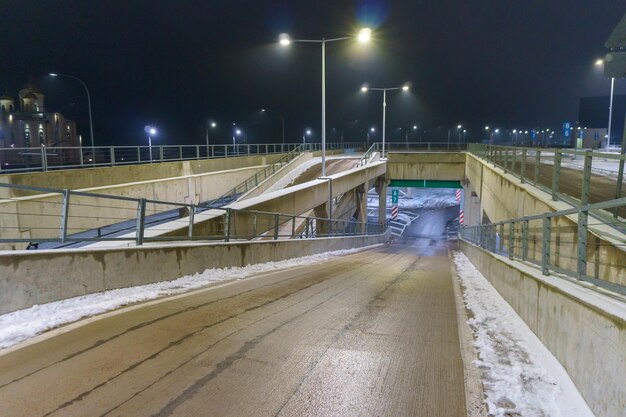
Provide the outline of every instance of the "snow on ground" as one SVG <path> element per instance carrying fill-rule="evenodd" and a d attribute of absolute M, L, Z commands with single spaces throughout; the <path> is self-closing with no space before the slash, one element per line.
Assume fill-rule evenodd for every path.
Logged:
<path fill-rule="evenodd" d="M 529 417 L 593 417 L 593 414 L 564 369 L 556 359 L 484 277 L 462 253 L 458 252 L 453 255 L 460 280 L 464 288 L 463 295 L 466 307 L 471 311 L 470 325 L 473 331 L 478 355 L 477 366 L 482 372 L 486 398 L 490 415 L 498 417 L 520 416 Z"/>
<path fill-rule="evenodd" d="M 315 157 L 310 160 L 305 162 L 289 172 L 286 176 L 282 178 L 273 185 L 269 187 L 266 193 L 281 190 L 287 187 L 301 175 L 305 172 L 310 168 L 318 164 L 321 164 L 321 157 Z M 327 161 L 339 159 L 355 159 L 356 155 L 349 155 L 347 156 L 340 156 L 326 157 Z"/>
<path fill-rule="evenodd" d="M 130 304 L 154 299 L 159 297 L 181 293 L 217 282 L 243 279 L 261 273 L 288 268 L 319 263 L 335 257 L 357 252 L 369 248 L 358 248 L 356 249 L 335 251 L 281 261 L 251 265 L 244 267 L 237 267 L 221 269 L 208 269 L 201 273 L 186 276 L 173 280 L 133 287 L 113 290 L 81 296 L 31 307 L 26 309 L 0 315 L 0 349 L 6 348 L 46 331 L 78 320 L 87 317 L 99 314 Z"/>

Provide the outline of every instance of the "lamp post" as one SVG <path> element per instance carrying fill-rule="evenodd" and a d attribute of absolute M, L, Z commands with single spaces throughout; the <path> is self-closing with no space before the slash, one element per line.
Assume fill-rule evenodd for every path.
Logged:
<path fill-rule="evenodd" d="M 150 162 L 152 163 L 153 159 L 152 146 L 152 136 L 155 136 L 157 133 L 157 129 L 153 126 L 148 125 L 143 128 L 145 132 L 148 136 L 149 152 Z"/>
<path fill-rule="evenodd" d="M 90 94 L 87 86 L 82 80 L 77 77 L 71 75 L 56 73 L 50 73 L 49 75 L 53 77 L 63 77 L 75 80 L 79 82 L 83 87 L 85 89 L 88 101 L 88 108 L 90 128 L 91 145 L 92 149 L 92 155 L 95 142 L 94 140 L 93 129 L 92 115 L 91 104 Z M 95 158 L 95 155 L 92 156 Z"/>
<path fill-rule="evenodd" d="M 260 111 L 264 113 L 272 113 L 276 114 L 280 117 L 281 121 L 282 143 L 284 144 L 285 142 L 285 129 L 284 118 L 282 114 L 280 112 L 269 109 L 264 108 L 260 110 Z"/>
<path fill-rule="evenodd" d="M 352 39 L 352 37 L 344 37 L 328 39 L 323 38 L 314 40 L 306 39 L 292 40 L 288 34 L 284 33 L 279 36 L 279 41 L 280 45 L 285 47 L 289 45 L 293 42 L 304 43 L 316 43 L 321 44 L 322 65 L 322 128 L 321 148 L 322 164 L 322 176 L 326 176 L 326 113 L 326 74 L 325 53 L 326 43 Z M 371 34 L 371 29 L 367 28 L 362 28 L 357 36 L 358 42 L 365 43 L 369 42 Z"/>
<path fill-rule="evenodd" d="M 206 154 L 208 159 L 210 156 L 209 137 L 209 129 L 212 128 L 216 128 L 217 126 L 217 124 L 213 121 L 209 120 L 207 121 L 206 130 L 206 148 L 207 146 Z"/>
<path fill-rule="evenodd" d="M 370 146 L 370 133 L 375 133 L 375 127 L 371 127 L 367 132 L 367 146 L 368 150 Z"/>
<path fill-rule="evenodd" d="M 242 131 L 241 129 L 234 126 L 233 129 L 232 139 L 233 143 L 233 154 L 238 154 L 238 152 L 236 146 L 236 137 L 242 135 Z"/>
<path fill-rule="evenodd" d="M 306 129 L 302 137 L 303 142 L 303 145 L 306 145 L 306 136 L 311 136 L 312 132 L 310 129 Z"/>
<path fill-rule="evenodd" d="M 610 97 L 608 122 L 607 135 L 607 143 L 606 148 L 608 152 L 611 136 L 612 112 L 613 105 L 614 89 L 615 79 L 613 76 L 611 79 L 611 88 Z M 595 62 L 596 66 L 604 65 L 604 61 L 603 59 L 599 59 Z"/>
<path fill-rule="evenodd" d="M 387 91 L 401 90 L 405 92 L 409 90 L 409 85 L 405 84 L 404 86 L 400 87 L 387 87 L 389 88 L 371 87 L 365 85 L 360 89 L 364 94 L 370 90 L 375 91 L 383 91 L 382 114 L 382 150 L 381 159 L 384 159 L 385 155 L 385 150 L 386 128 L 386 101 Z"/>

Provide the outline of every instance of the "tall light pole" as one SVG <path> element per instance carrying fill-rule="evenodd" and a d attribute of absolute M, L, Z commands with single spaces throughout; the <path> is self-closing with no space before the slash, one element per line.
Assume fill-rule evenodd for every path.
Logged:
<path fill-rule="evenodd" d="M 153 126 L 148 125 L 144 127 L 144 132 L 148 135 L 149 153 L 150 158 L 150 162 L 154 161 L 153 160 L 152 145 L 152 137 L 156 135 L 157 133 L 157 129 Z"/>
<path fill-rule="evenodd" d="M 95 143 L 94 139 L 93 130 L 92 114 L 90 94 L 87 86 L 82 80 L 77 77 L 71 75 L 56 73 L 50 73 L 49 75 L 53 77 L 63 77 L 72 79 L 78 81 L 83 87 L 85 89 L 88 101 L 88 108 L 90 128 L 91 146 L 93 148 Z M 95 158 L 95 155 L 92 156 Z M 92 151 L 93 154 L 93 149 Z"/>
<path fill-rule="evenodd" d="M 266 113 L 264 112 L 277 114 L 280 118 L 281 120 L 282 142 L 284 145 L 285 141 L 285 129 L 284 118 L 282 114 L 280 112 L 264 108 L 259 111 Z"/>
<path fill-rule="evenodd" d="M 214 128 L 218 125 L 216 123 L 210 120 L 207 121 L 206 132 L 206 138 L 207 154 L 208 156 L 209 142 L 209 130 L 210 128 Z"/>
<path fill-rule="evenodd" d="M 233 143 L 233 154 L 239 153 L 237 152 L 236 151 L 236 137 L 242 135 L 242 131 L 241 129 L 234 126 L 233 129 L 232 139 Z"/>
<path fill-rule="evenodd" d="M 609 113 L 607 133 L 607 143 L 606 148 L 608 152 L 611 136 L 612 112 L 613 105 L 614 89 L 615 79 L 613 76 L 611 79 L 611 90 L 610 94 Z M 604 60 L 602 59 L 598 59 L 595 64 L 598 66 L 604 65 Z"/>
<path fill-rule="evenodd" d="M 314 40 L 306 39 L 292 40 L 288 34 L 284 33 L 279 36 L 279 43 L 283 46 L 287 46 L 294 42 L 303 43 L 316 43 L 321 44 L 322 64 L 322 136 L 321 141 L 322 153 L 322 177 L 326 176 L 326 110 L 326 86 L 325 53 L 326 43 L 353 39 L 353 37 L 344 37 L 328 39 L 323 38 Z M 371 29 L 367 28 L 362 28 L 358 34 L 357 39 L 360 43 L 365 43 L 369 42 L 371 35 Z"/>
<path fill-rule="evenodd" d="M 375 91 L 383 91 L 382 116 L 382 150 L 381 159 L 384 159 L 385 155 L 385 150 L 386 128 L 386 101 L 387 91 L 401 90 L 405 92 L 409 90 L 409 85 L 405 84 L 404 86 L 400 87 L 387 87 L 389 88 L 371 87 L 365 85 L 360 89 L 364 94 L 370 90 Z"/>
<path fill-rule="evenodd" d="M 306 143 L 306 136 L 311 136 L 312 132 L 310 129 L 306 129 L 302 137 L 303 142 L 302 142 L 304 146 Z"/>

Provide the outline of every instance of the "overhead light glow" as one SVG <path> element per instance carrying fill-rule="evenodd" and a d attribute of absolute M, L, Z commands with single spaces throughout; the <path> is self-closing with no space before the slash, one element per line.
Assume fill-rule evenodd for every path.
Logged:
<path fill-rule="evenodd" d="M 489 126 L 485 126 L 485 130 L 489 130 Z"/>
<path fill-rule="evenodd" d="M 366 86 L 362 86 L 361 89 L 362 92 L 366 92 L 368 91 L 368 87 Z"/>
<path fill-rule="evenodd" d="M 279 41 L 280 45 L 285 46 L 287 46 L 291 44 L 291 40 L 289 35 L 286 33 L 281 33 L 279 36 Z"/>
<path fill-rule="evenodd" d="M 457 129 L 461 129 L 462 127 L 462 126 L 460 123 L 458 126 L 457 124 Z"/>
<path fill-rule="evenodd" d="M 414 125 L 413 128 L 413 130 L 417 130 L 418 126 L 416 125 Z"/>
<path fill-rule="evenodd" d="M 402 88 L 403 91 L 408 91 L 409 89 L 409 85 L 404 85 Z"/>
<path fill-rule="evenodd" d="M 362 43 L 366 43 L 370 41 L 371 35 L 371 29 L 369 28 L 365 28 L 361 29 L 358 35 L 358 41 Z"/>
<path fill-rule="evenodd" d="M 604 60 L 602 59 L 597 59 L 595 63 L 596 66 L 600 66 L 604 64 Z"/>
<path fill-rule="evenodd" d="M 212 122 L 211 125 L 211 127 L 216 127 L 217 126 L 215 122 Z"/>
<path fill-rule="evenodd" d="M 370 130 L 371 132 L 375 132 L 375 128 L 373 127 L 371 127 Z"/>
<path fill-rule="evenodd" d="M 59 75 L 56 73 L 49 73 L 49 75 L 53 77 L 57 77 Z"/>

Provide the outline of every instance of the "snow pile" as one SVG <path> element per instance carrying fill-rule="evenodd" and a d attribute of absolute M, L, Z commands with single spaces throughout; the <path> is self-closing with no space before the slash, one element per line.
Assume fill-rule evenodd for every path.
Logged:
<path fill-rule="evenodd" d="M 80 319 L 109 311 L 130 304 L 154 299 L 163 296 L 177 294 L 202 287 L 215 282 L 235 280 L 253 276 L 260 273 L 306 265 L 319 263 L 335 257 L 357 252 L 367 248 L 358 248 L 324 253 L 282 261 L 265 263 L 246 266 L 221 269 L 208 269 L 201 273 L 185 276 L 175 280 L 127 288 L 106 291 L 40 305 L 9 313 L 0 316 L 0 349 L 6 348 L 43 332 Z"/>
<path fill-rule="evenodd" d="M 564 369 L 509 305 L 462 253 L 458 252 L 453 256 L 460 280 L 464 288 L 463 295 L 466 306 L 474 317 L 468 321 L 473 331 L 479 358 L 476 362 L 477 367 L 483 372 L 483 382 L 490 415 L 498 417 L 520 416 L 529 417 L 592 417 L 592 413 Z"/>
<path fill-rule="evenodd" d="M 279 180 L 274 184 L 266 190 L 266 193 L 281 190 L 288 187 L 291 184 L 301 175 L 305 172 L 310 168 L 318 164 L 321 164 L 321 157 L 317 157 L 303 163 L 291 171 L 284 177 Z"/>

